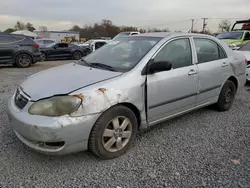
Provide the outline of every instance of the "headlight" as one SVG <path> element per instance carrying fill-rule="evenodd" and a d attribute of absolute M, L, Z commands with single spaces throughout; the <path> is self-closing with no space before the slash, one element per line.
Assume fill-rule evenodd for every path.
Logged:
<path fill-rule="evenodd" d="M 59 116 L 69 114 L 77 110 L 81 104 L 82 102 L 83 101 L 79 98 L 74 96 L 56 96 L 58 97 L 54 97 L 36 102 L 31 105 L 28 111 L 30 114 L 34 115 L 53 116 Z"/>

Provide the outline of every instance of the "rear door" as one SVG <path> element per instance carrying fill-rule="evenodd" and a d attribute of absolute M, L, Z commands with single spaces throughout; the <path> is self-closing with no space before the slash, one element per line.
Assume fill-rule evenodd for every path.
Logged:
<path fill-rule="evenodd" d="M 0 35 L 0 63 L 8 63 L 12 61 L 13 56 L 15 52 L 18 48 L 18 45 L 16 44 L 16 40 L 13 36 L 9 35 Z"/>
<path fill-rule="evenodd" d="M 197 57 L 196 62 L 199 71 L 199 75 L 198 94 L 196 104 L 198 106 L 208 103 L 213 102 L 218 96 L 220 92 L 222 85 L 227 77 L 227 73 L 229 72 L 229 61 L 225 52 L 221 46 L 218 43 L 211 39 L 198 37 L 194 37 L 193 39 Z"/>

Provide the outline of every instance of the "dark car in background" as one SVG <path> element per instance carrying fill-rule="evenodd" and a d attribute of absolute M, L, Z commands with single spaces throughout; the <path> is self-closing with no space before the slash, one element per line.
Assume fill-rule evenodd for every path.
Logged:
<path fill-rule="evenodd" d="M 44 39 L 37 39 L 33 40 L 38 44 L 39 44 L 40 48 L 46 47 L 47 45 L 58 42 L 58 41 L 52 39 L 48 39 L 42 38 Z"/>
<path fill-rule="evenodd" d="M 29 37 L 22 35 L 12 34 L 0 33 L 0 64 L 11 64 L 18 67 L 22 68 L 26 68 L 37 62 L 41 60 L 41 53 L 39 49 L 39 45 L 36 43 Z"/>
<path fill-rule="evenodd" d="M 69 43 L 57 42 L 59 43 L 54 43 L 50 44 L 45 47 L 41 47 L 40 49 L 41 53 L 41 60 L 43 61 L 53 59 L 73 59 L 78 60 L 87 55 L 88 53 L 86 48 L 83 48 L 78 46 L 74 44 Z"/>

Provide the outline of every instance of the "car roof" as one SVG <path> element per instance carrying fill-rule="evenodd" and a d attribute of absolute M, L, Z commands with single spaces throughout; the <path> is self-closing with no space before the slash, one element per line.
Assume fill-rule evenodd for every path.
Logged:
<path fill-rule="evenodd" d="M 130 36 L 131 37 L 139 37 L 143 36 L 148 37 L 158 37 L 162 38 L 169 37 L 187 36 L 203 36 L 208 37 L 209 35 L 197 33 L 193 33 L 177 32 L 153 32 L 149 33 L 144 33 L 136 35 Z"/>

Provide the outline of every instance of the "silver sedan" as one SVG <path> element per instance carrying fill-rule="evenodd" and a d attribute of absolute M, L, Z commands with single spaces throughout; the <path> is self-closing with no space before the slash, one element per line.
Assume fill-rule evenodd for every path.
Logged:
<path fill-rule="evenodd" d="M 37 73 L 31 76 L 18 87 L 8 103 L 8 114 L 15 133 L 20 140 L 28 146 L 41 153 L 56 155 L 61 155 L 89 149 L 97 156 L 103 159 L 111 159 L 122 155 L 131 147 L 138 131 L 146 129 L 161 122 L 199 108 L 214 104 L 219 111 L 225 111 L 230 109 L 237 93 L 244 85 L 246 81 L 246 66 L 244 56 L 231 50 L 228 46 L 212 36 L 198 34 L 182 33 L 147 33 L 122 38 L 114 40 L 91 54 L 78 61 Z"/>

